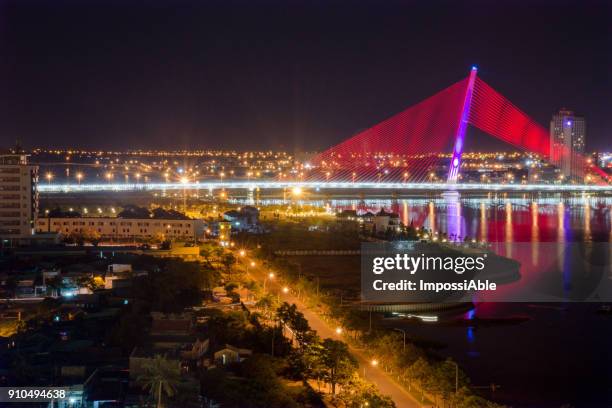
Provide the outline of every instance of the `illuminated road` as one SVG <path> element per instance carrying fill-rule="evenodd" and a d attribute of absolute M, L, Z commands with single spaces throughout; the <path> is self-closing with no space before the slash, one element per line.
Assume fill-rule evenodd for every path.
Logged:
<path fill-rule="evenodd" d="M 365 378 L 376 386 L 382 394 L 391 397 L 398 408 L 423 408 L 406 390 L 397 383 L 379 367 L 373 367 L 364 352 L 349 345 L 349 349 L 358 362 L 359 366 L 358 373 L 363 376 L 365 366 Z M 290 291 L 287 293 L 282 292 L 282 284 L 276 279 L 268 279 L 267 284 L 270 292 L 280 295 L 280 300 L 290 303 L 296 304 L 307 320 L 311 328 L 317 331 L 318 335 L 322 338 L 342 339 L 335 331 L 336 327 L 332 327 L 330 323 L 325 321 L 316 313 L 309 309 Z M 269 271 L 258 265 L 257 266 L 248 268 L 248 273 L 259 282 L 263 282 Z M 249 263 L 250 259 L 240 258 Z"/>
<path fill-rule="evenodd" d="M 143 191 L 178 190 L 206 190 L 213 191 L 222 189 L 233 190 L 239 189 L 246 190 L 276 190 L 291 189 L 298 187 L 307 190 L 378 190 L 415 191 L 443 191 L 452 190 L 463 191 L 554 192 L 589 192 L 612 193 L 612 185 L 544 184 L 504 184 L 474 183 L 456 184 L 434 183 L 373 182 L 297 181 L 207 181 L 183 183 L 110 183 L 88 184 L 49 184 L 39 183 L 38 188 L 41 193 L 57 193 L 68 192 L 73 193 L 111 191 Z"/>

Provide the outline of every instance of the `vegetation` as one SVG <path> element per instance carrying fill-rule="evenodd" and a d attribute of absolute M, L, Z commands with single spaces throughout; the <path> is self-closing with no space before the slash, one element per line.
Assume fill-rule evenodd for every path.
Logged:
<path fill-rule="evenodd" d="M 156 408 L 162 408 L 162 396 L 172 397 L 176 394 L 176 389 L 180 379 L 180 370 L 178 365 L 174 362 L 169 361 L 161 355 L 155 355 L 153 359 L 144 361 L 142 367 L 144 373 L 137 378 L 137 382 L 142 385 L 143 389 L 148 390 L 153 398 L 157 401 Z"/>
<path fill-rule="evenodd" d="M 368 314 L 347 306 L 356 299 L 359 292 L 359 275 L 354 272 L 360 268 L 360 256 L 279 256 L 278 251 L 299 249 L 304 250 L 357 249 L 360 245 L 359 233 L 349 227 L 352 223 L 310 219 L 294 221 L 279 221 L 274 224 L 273 232 L 260 240 L 262 249 L 257 253 L 284 273 L 291 286 L 308 305 L 345 328 L 347 338 L 368 351 L 390 372 L 397 376 L 409 391 L 419 398 L 436 403 L 450 404 L 454 407 L 495 407 L 499 406 L 479 397 L 469 386 L 469 380 L 453 361 L 441 358 L 435 351 L 408 339 L 405 350 L 401 334 L 371 325 Z M 303 354 L 302 369 L 311 379 L 329 384 L 329 375 L 321 364 L 322 353 L 314 342 Z M 337 398 L 344 398 L 346 406 L 351 406 L 347 399 L 349 395 L 355 395 L 355 389 L 347 395 L 346 388 L 352 386 L 352 379 L 345 376 L 338 382 L 342 386 Z M 415 239 L 423 232 L 410 225 L 392 239 Z M 292 312 L 285 304 L 278 309 L 285 316 L 290 316 Z M 291 328 L 292 320 L 282 316 L 281 320 L 289 322 Z M 458 372 L 458 386 L 456 391 L 455 376 Z M 311 228 L 313 223 L 317 229 Z"/>

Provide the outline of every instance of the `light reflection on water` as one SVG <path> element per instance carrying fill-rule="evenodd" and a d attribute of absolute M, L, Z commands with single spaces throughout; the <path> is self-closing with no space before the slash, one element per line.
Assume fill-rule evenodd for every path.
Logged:
<path fill-rule="evenodd" d="M 405 226 L 413 222 L 415 226 L 422 226 L 433 231 L 490 242 L 555 242 L 591 240 L 601 242 L 612 242 L 612 233 L 610 213 L 612 206 L 612 198 L 603 197 L 545 198 L 532 199 L 526 198 L 507 198 L 491 195 L 487 197 L 469 198 L 462 198 L 457 201 L 440 198 L 379 199 L 349 199 L 305 200 L 297 201 L 292 204 L 330 208 L 333 212 L 352 208 L 362 214 L 368 211 L 375 213 L 381 209 L 398 213 Z M 291 202 L 281 199 L 258 200 L 257 205 L 283 205 Z M 247 203 L 249 200 L 233 200 L 237 203 Z"/>

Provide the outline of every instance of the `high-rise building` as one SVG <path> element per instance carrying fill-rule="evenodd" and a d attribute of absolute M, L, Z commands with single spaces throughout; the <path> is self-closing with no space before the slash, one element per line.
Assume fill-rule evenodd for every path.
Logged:
<path fill-rule="evenodd" d="M 21 149 L 17 148 L 12 151 L 5 153 L 0 153 L 0 238 L 2 246 L 24 242 L 28 242 L 34 234 L 38 210 L 38 193 L 37 189 L 38 175 L 38 166 L 28 164 L 27 156 Z"/>
<path fill-rule="evenodd" d="M 586 126 L 584 117 L 575 115 L 572 111 L 562 108 L 558 113 L 554 114 L 550 123 L 550 145 L 551 161 L 560 171 L 563 178 L 579 182 L 583 182 L 585 172 L 583 155 L 585 147 L 586 130 Z"/>

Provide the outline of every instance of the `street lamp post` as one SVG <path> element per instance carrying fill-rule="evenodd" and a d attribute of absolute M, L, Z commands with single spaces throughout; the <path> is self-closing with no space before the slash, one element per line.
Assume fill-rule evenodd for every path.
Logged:
<path fill-rule="evenodd" d="M 264 279 L 263 288 L 264 293 L 266 290 L 266 283 L 269 277 L 270 280 L 274 278 L 274 274 L 270 272 L 266 278 Z"/>
<path fill-rule="evenodd" d="M 186 177 L 182 177 L 180 180 L 181 184 L 183 184 L 183 211 L 186 212 L 187 210 L 187 192 L 186 188 L 189 181 L 190 180 Z"/>
<path fill-rule="evenodd" d="M 403 351 L 407 350 L 406 349 L 406 331 L 404 329 L 394 328 L 393 329 L 393 330 L 404 333 L 403 334 Z"/>

